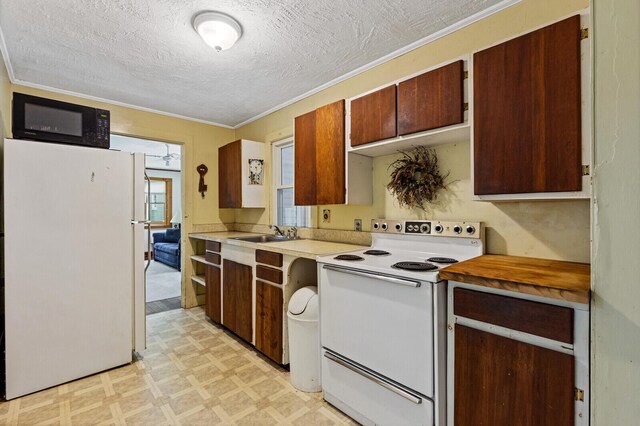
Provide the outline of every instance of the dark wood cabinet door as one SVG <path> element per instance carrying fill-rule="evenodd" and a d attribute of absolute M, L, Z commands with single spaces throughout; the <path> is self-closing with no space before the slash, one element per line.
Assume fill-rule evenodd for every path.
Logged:
<path fill-rule="evenodd" d="M 225 259 L 223 263 L 223 325 L 224 325 L 246 341 L 252 342 L 253 329 L 252 326 L 252 267 Z"/>
<path fill-rule="evenodd" d="M 405 135 L 464 122 L 463 61 L 461 60 L 401 82 L 398 86 L 398 135 Z"/>
<path fill-rule="evenodd" d="M 350 140 L 351 146 L 356 146 L 395 137 L 397 135 L 396 122 L 396 86 L 394 85 L 382 89 L 351 101 L 351 119 Z"/>
<path fill-rule="evenodd" d="M 295 118 L 294 163 L 295 195 L 294 205 L 316 205 L 316 143 L 315 139 L 316 129 L 316 111 L 311 112 Z"/>
<path fill-rule="evenodd" d="M 575 16 L 552 25 L 474 54 L 474 190 L 476 195 L 576 191 L 581 190 L 581 141 L 580 48 L 580 16 Z"/>
<path fill-rule="evenodd" d="M 218 153 L 218 173 L 219 205 L 220 208 L 242 208 L 242 197 L 241 184 L 242 180 L 241 169 L 241 142 L 239 140 L 228 144 L 219 148 Z"/>
<path fill-rule="evenodd" d="M 508 425 L 531 426 L 557 426 L 574 424 L 574 360 L 573 356 L 485 332 L 456 324 L 455 329 L 454 384 L 454 413 L 456 426 Z"/>
<path fill-rule="evenodd" d="M 256 283 L 256 340 L 255 345 L 257 349 L 273 360 L 278 363 L 282 363 L 283 341 L 283 300 L 282 289 L 258 280 Z"/>
<path fill-rule="evenodd" d="M 217 323 L 221 323 L 222 312 L 221 311 L 221 273 L 220 268 L 208 264 L 205 269 L 206 296 L 205 309 L 205 313 L 208 318 Z"/>
<path fill-rule="evenodd" d="M 335 204 L 345 204 L 345 101 L 341 100 L 316 109 L 316 129 L 315 133 L 316 153 L 316 204 L 320 205 Z"/>

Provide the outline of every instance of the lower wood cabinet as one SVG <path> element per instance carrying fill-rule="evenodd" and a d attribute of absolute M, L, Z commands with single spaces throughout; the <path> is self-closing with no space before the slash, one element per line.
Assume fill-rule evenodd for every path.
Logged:
<path fill-rule="evenodd" d="M 497 294 L 495 290 L 461 283 L 449 280 L 448 388 L 449 423 L 456 426 L 499 425 L 538 426 L 588 425 L 588 305 L 550 299 L 548 303 L 543 298 L 514 292 Z"/>
<path fill-rule="evenodd" d="M 271 285 L 257 279 L 256 284 L 256 334 L 255 347 L 267 356 L 278 363 L 282 363 L 283 349 L 283 293 L 281 288 Z"/>
<path fill-rule="evenodd" d="M 223 302 L 223 325 L 248 342 L 252 342 L 253 329 L 252 324 L 252 285 L 253 275 L 251 266 L 224 259 L 223 262 L 223 281 L 222 286 Z"/>
<path fill-rule="evenodd" d="M 205 315 L 211 320 L 217 323 L 222 323 L 221 288 L 221 271 L 219 267 L 210 265 L 206 265 L 205 270 L 205 280 L 206 286 L 205 301 Z"/>
<path fill-rule="evenodd" d="M 455 328 L 454 393 L 455 426 L 500 425 L 541 426 L 574 425 L 574 356 L 456 324 Z"/>

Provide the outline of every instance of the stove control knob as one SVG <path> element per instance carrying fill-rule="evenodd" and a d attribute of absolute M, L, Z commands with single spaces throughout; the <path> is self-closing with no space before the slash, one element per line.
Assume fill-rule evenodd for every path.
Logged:
<path fill-rule="evenodd" d="M 474 234 L 475 232 L 475 227 L 471 225 L 468 225 L 466 228 L 467 235 L 468 234 Z"/>
<path fill-rule="evenodd" d="M 430 225 L 426 223 L 423 224 L 419 226 L 421 227 L 419 228 L 421 233 L 425 233 L 426 234 L 430 233 Z"/>
<path fill-rule="evenodd" d="M 382 229 L 382 230 L 386 231 L 388 227 L 387 223 L 382 223 L 381 227 Z"/>
<path fill-rule="evenodd" d="M 402 231 L 402 225 L 401 223 L 397 223 L 395 226 L 395 228 L 398 232 Z"/>
<path fill-rule="evenodd" d="M 442 233 L 443 231 L 443 226 L 439 224 L 435 225 L 434 229 L 436 233 Z"/>
<path fill-rule="evenodd" d="M 380 228 L 380 224 L 377 222 L 376 221 L 373 225 L 373 229 L 376 230 L 378 230 Z"/>
<path fill-rule="evenodd" d="M 406 229 L 408 230 L 406 231 L 413 232 L 414 230 L 414 225 L 408 225 Z"/>
<path fill-rule="evenodd" d="M 453 228 L 453 232 L 457 234 L 461 234 L 462 232 L 462 227 L 459 225 L 455 225 Z"/>

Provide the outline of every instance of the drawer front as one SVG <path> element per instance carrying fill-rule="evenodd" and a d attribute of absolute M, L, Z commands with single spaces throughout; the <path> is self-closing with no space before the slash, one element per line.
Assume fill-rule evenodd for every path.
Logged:
<path fill-rule="evenodd" d="M 282 267 L 283 263 L 283 258 L 282 254 L 261 250 L 256 250 L 255 254 L 255 258 L 256 262 L 273 266 L 278 267 Z"/>
<path fill-rule="evenodd" d="M 417 395 L 416 399 L 404 397 L 395 391 L 396 385 L 385 386 L 384 382 L 378 380 L 367 372 L 355 367 L 350 367 L 348 363 L 341 363 L 339 356 L 335 362 L 332 352 L 322 349 L 322 356 L 321 381 L 325 399 L 362 424 L 397 425 L 434 425 L 434 405 L 430 399 Z"/>
<path fill-rule="evenodd" d="M 221 250 L 221 243 L 216 241 L 206 241 L 206 251 L 217 252 L 219 253 Z"/>
<path fill-rule="evenodd" d="M 256 266 L 256 274 L 258 278 L 262 279 L 278 284 L 282 284 L 283 280 L 283 274 L 281 270 L 260 265 Z"/>
<path fill-rule="evenodd" d="M 220 265 L 221 261 L 221 257 L 220 254 L 207 251 L 205 254 L 205 260 L 208 262 L 218 265 Z"/>
<path fill-rule="evenodd" d="M 569 344 L 573 344 L 573 309 L 505 296 L 470 290 L 457 287 L 454 291 L 454 314 L 459 316 L 519 331 Z"/>

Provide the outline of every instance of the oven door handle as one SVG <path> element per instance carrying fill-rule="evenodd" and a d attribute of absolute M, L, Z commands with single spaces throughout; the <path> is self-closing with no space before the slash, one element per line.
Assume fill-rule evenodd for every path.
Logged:
<path fill-rule="evenodd" d="M 416 404 L 422 404 L 422 399 L 421 397 L 398 386 L 383 377 L 363 369 L 346 359 L 336 354 L 325 350 L 324 356 L 330 360 L 366 378 L 387 389 L 412 402 Z"/>
<path fill-rule="evenodd" d="M 421 286 L 421 282 L 417 281 L 410 280 L 372 273 L 365 272 L 332 265 L 323 265 L 323 268 L 329 270 L 369 278 L 380 280 L 388 282 L 417 288 Z"/>

